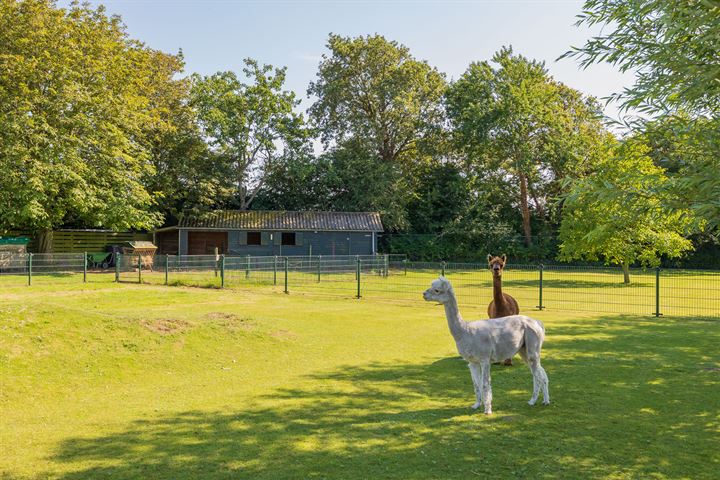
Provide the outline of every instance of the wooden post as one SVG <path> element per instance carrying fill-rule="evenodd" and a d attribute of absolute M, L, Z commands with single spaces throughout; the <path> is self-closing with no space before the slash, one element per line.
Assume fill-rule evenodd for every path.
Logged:
<path fill-rule="evenodd" d="M 87 252 L 84 252 L 83 255 L 84 260 L 83 261 L 83 283 L 86 283 L 87 281 L 87 270 L 88 266 L 87 257 Z"/>
<path fill-rule="evenodd" d="M 142 256 L 140 255 L 138 255 L 138 283 L 142 284 Z"/>
<path fill-rule="evenodd" d="M 165 285 L 168 285 L 169 281 L 169 256 L 167 253 L 165 256 Z"/>

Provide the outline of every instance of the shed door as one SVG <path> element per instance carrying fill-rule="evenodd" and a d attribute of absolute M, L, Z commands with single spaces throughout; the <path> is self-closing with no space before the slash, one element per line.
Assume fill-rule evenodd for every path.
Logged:
<path fill-rule="evenodd" d="M 210 255 L 215 253 L 215 248 L 218 248 L 219 253 L 227 253 L 228 240 L 228 236 L 227 232 L 188 232 L 188 255 Z"/>

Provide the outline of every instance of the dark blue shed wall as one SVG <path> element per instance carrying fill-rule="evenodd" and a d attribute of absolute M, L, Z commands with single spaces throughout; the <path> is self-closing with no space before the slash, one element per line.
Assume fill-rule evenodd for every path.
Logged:
<path fill-rule="evenodd" d="M 373 232 L 296 232 L 296 237 L 300 245 L 293 246 L 277 244 L 280 232 L 262 232 L 264 245 L 242 245 L 245 231 L 231 230 L 228 233 L 228 255 L 237 255 L 265 256 L 280 255 L 286 256 L 303 255 L 373 255 Z M 187 230 L 182 229 L 180 235 L 180 254 L 186 255 L 188 250 L 187 237 Z M 271 242 L 269 238 L 270 233 L 275 237 Z"/>

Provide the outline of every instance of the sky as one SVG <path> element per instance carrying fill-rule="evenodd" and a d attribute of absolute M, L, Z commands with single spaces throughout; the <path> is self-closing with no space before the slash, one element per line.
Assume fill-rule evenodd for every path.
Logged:
<path fill-rule="evenodd" d="M 301 110 L 312 104 L 306 94 L 307 87 L 315 78 L 321 55 L 327 52 L 326 44 L 329 33 L 353 36 L 377 33 L 407 46 L 416 58 L 424 60 L 446 74 L 449 80 L 458 78 L 473 61 L 487 60 L 504 45 L 511 45 L 516 53 L 545 62 L 550 74 L 567 85 L 601 99 L 633 83 L 632 74 L 622 74 L 610 65 L 597 65 L 583 71 L 573 59 L 555 60 L 572 46 L 580 46 L 596 31 L 575 27 L 576 15 L 580 13 L 583 2 L 571 0 L 514 0 L 380 1 L 306 0 L 302 1 L 194 0 L 91 0 L 92 5 L 104 4 L 109 13 L 121 16 L 131 36 L 144 42 L 150 47 L 172 53 L 183 50 L 187 73 L 211 74 L 223 70 L 241 71 L 244 58 L 251 57 L 263 63 L 287 67 L 286 88 L 295 92 L 302 101 Z M 617 118 L 617 107 L 611 104 L 605 107 L 605 114 Z M 70 1 L 60 0 L 58 4 L 65 7 Z"/>

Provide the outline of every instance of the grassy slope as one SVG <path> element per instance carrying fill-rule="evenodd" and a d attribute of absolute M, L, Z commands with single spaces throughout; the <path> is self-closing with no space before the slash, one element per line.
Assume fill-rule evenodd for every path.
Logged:
<path fill-rule="evenodd" d="M 456 353 L 440 308 L 419 302 L 414 305 L 250 292 L 123 285 L 100 282 L 86 285 L 11 287 L 0 293 L 0 444 L 0 478 L 330 478 L 556 478 L 714 478 L 720 467 L 719 367 L 720 323 L 714 320 L 579 315 L 567 313 L 535 312 L 549 330 L 543 361 L 550 377 L 553 405 L 528 407 L 532 379 L 524 366 L 493 368 L 494 415 L 488 418 L 468 410 L 473 400 L 469 372 Z M 481 318 L 484 307 L 464 310 L 467 318 Z"/>

